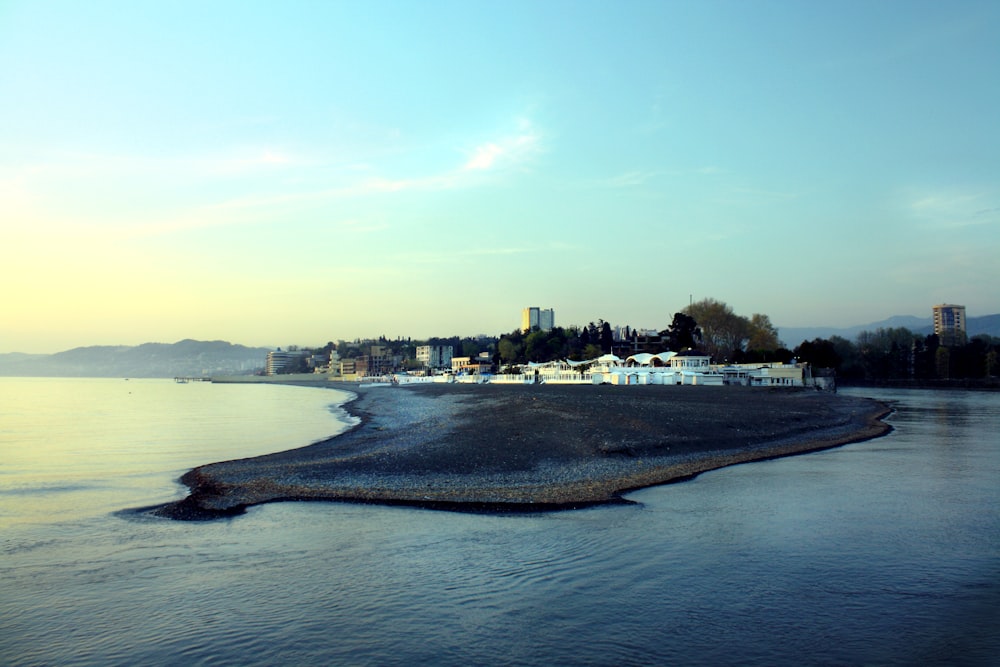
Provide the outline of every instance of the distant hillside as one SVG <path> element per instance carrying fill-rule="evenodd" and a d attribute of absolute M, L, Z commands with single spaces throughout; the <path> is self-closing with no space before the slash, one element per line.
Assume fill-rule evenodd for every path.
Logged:
<path fill-rule="evenodd" d="M 779 327 L 779 337 L 788 347 L 793 349 L 804 341 L 810 341 L 816 338 L 828 339 L 833 336 L 839 336 L 852 342 L 861 331 L 874 331 L 880 328 L 906 328 L 917 334 L 930 335 L 933 331 L 933 322 L 932 317 L 919 318 L 914 316 L 894 316 L 882 321 L 842 328 L 830 327 Z M 967 318 L 967 331 L 969 337 L 984 334 L 1000 338 L 1000 314 Z"/>
<path fill-rule="evenodd" d="M 268 348 L 252 348 L 223 341 L 199 341 L 187 339 L 172 344 L 148 343 L 137 346 L 94 346 L 77 348 L 49 355 L 19 354 L 0 354 L 0 376 L 116 377 L 153 377 L 202 376 L 251 373 L 264 366 Z"/>

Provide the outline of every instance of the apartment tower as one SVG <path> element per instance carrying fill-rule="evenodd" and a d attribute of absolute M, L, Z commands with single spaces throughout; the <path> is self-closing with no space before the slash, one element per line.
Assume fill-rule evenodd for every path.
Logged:
<path fill-rule="evenodd" d="M 933 324 L 934 332 L 938 337 L 941 345 L 950 347 L 963 345 L 967 342 L 965 305 L 941 304 L 933 307 Z"/>

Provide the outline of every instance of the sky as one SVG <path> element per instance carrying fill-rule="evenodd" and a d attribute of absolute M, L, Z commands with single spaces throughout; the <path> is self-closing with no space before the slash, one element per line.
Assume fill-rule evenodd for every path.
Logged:
<path fill-rule="evenodd" d="M 897 315 L 929 316 L 935 303 L 963 303 L 970 318 L 1000 311 L 1000 2 L 983 2 L 587 1 L 132 2 L 0 1 L 0 352 L 50 353 L 78 346 L 221 339 L 248 345 L 319 345 L 340 339 L 500 334 L 518 329 L 523 307 L 554 308 L 557 326 L 597 321 L 662 330 L 691 299 L 721 299 L 742 315 L 766 313 L 777 326 L 853 326 Z"/>

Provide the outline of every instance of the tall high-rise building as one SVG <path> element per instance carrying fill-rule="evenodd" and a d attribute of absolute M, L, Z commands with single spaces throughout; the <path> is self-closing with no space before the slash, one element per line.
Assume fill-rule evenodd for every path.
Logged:
<path fill-rule="evenodd" d="M 957 346 L 964 345 L 967 341 L 965 306 L 949 304 L 941 304 L 933 307 L 933 321 L 934 333 L 938 336 L 940 344 L 946 346 Z"/>
<path fill-rule="evenodd" d="M 523 309 L 522 314 L 522 331 L 528 332 L 535 328 L 545 331 L 551 330 L 555 326 L 554 321 L 554 309 L 541 309 L 537 307 L 528 307 Z"/>

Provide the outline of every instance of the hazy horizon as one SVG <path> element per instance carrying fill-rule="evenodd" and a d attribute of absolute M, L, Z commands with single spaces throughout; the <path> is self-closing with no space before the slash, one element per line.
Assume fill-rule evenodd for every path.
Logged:
<path fill-rule="evenodd" d="M 5 286 L 0 352 L 50 353 L 78 347 L 183 340 L 225 340 L 250 346 L 321 344 L 334 339 L 496 334 L 514 330 L 524 306 L 553 308 L 560 326 L 603 319 L 617 324 L 660 329 L 692 299 L 719 298 L 740 314 L 766 313 L 778 327 L 852 326 L 904 313 L 925 318 L 936 303 L 963 303 L 970 317 L 1000 312 L 1000 132 L 997 128 L 1000 3 L 625 2 L 463 3 L 455 2 L 217 3 L 13 2 L 0 4 L 0 94 L 11 103 L 0 105 L 0 276 Z"/>
<path fill-rule="evenodd" d="M 202 339 L 186 336 L 175 340 L 151 339 L 133 343 L 115 342 L 102 342 L 82 344 L 74 344 L 66 348 L 36 352 L 26 352 L 22 350 L 0 350 L 0 354 L 53 354 L 81 348 L 96 347 L 135 347 L 145 344 L 171 345 L 188 340 L 199 342 L 222 342 L 251 348 L 286 349 L 291 346 L 306 348 L 320 347 L 331 341 L 329 337 L 324 340 L 293 340 L 282 343 L 265 342 L 261 343 L 255 342 L 251 343 L 238 339 L 229 340 L 221 339 Z M 775 324 L 779 330 L 822 329 L 848 330 L 898 318 L 912 317 L 925 320 L 929 325 L 933 319 L 930 315 L 922 317 L 908 314 L 898 314 L 882 318 L 874 322 L 848 324 L 831 323 L 798 327 L 792 327 Z M 517 329 L 517 324 L 506 330 L 493 332 L 461 333 L 456 332 L 448 333 L 441 332 L 422 336 L 416 336 L 404 333 L 392 336 L 386 336 L 387 339 L 407 338 L 417 341 L 426 340 L 430 338 L 471 337 L 482 335 L 498 337 Z M 377 340 L 381 334 L 372 336 L 335 337 L 332 341 Z M 586 323 L 560 323 L 555 324 L 561 327 L 581 326 Z M 782 341 L 793 348 L 797 343 Z M 626 326 L 625 324 L 612 322 L 612 326 Z M 670 324 L 657 327 L 661 330 Z M 980 316 L 974 315 L 969 318 L 973 319 Z"/>

